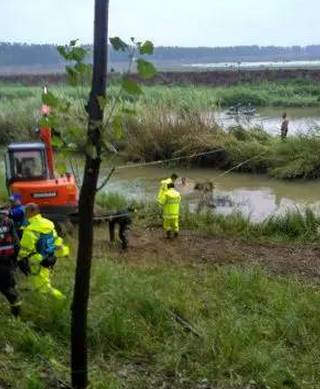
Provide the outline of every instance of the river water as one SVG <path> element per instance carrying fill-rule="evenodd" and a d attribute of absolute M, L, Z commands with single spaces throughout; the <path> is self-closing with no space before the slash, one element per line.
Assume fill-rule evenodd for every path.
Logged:
<path fill-rule="evenodd" d="M 207 69 L 221 69 L 225 70 L 246 69 L 263 69 L 298 68 L 319 68 L 320 64 L 320 60 L 298 60 L 294 61 L 261 61 L 253 62 L 255 61 L 247 62 L 246 61 L 240 62 L 222 62 L 202 63 L 186 64 L 182 66 L 190 68 Z"/>
<path fill-rule="evenodd" d="M 215 119 L 220 126 L 226 129 L 240 124 L 245 128 L 254 128 L 258 127 L 262 128 L 272 135 L 280 134 L 280 131 L 282 119 L 281 119 L 283 112 L 287 112 L 289 120 L 289 134 L 305 133 L 320 127 L 320 108 L 284 108 L 270 107 L 268 108 L 263 108 L 257 109 L 257 112 L 253 115 L 230 115 L 226 110 L 217 111 L 214 115 Z"/>
<path fill-rule="evenodd" d="M 190 168 L 186 169 L 174 169 L 181 176 L 187 177 L 187 185 L 184 189 L 178 181 L 177 188 L 181 191 L 184 201 L 188 201 L 193 209 L 197 205 L 199 198 L 197 191 L 193 191 L 193 187 L 196 182 L 202 182 L 210 180 L 214 181 L 216 185 L 214 196 L 216 207 L 214 212 L 227 215 L 233 212 L 239 212 L 256 222 L 265 220 L 270 215 L 282 214 L 289 210 L 302 210 L 308 207 L 320 214 L 320 181 L 298 181 L 294 182 L 278 181 L 265 176 L 248 174 L 231 173 L 222 177 L 221 172 L 206 168 Z M 171 175 L 172 171 L 165 168 L 153 167 L 138 167 L 129 169 L 117 170 L 105 190 L 109 192 L 120 192 L 130 199 L 135 199 L 146 202 L 156 198 L 160 180 Z"/>

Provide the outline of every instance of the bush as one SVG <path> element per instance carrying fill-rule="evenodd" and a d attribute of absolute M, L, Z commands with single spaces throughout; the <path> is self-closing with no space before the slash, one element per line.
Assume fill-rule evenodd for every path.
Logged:
<path fill-rule="evenodd" d="M 262 93 L 258 91 L 254 91 L 244 87 L 242 88 L 238 87 L 237 89 L 233 88 L 222 90 L 218 95 L 219 103 L 223 106 L 228 106 L 226 107 L 233 106 L 239 104 L 244 106 L 249 105 L 258 107 L 259 106 L 263 106 L 267 105 L 268 97 Z"/>

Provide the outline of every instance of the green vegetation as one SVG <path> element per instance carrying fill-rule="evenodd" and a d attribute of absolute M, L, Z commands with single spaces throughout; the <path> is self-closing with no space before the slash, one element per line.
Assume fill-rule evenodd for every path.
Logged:
<path fill-rule="evenodd" d="M 193 388 L 208 385 L 232 388 L 237 388 L 249 385 L 259 388 L 315 388 L 320 379 L 318 364 L 320 328 L 318 314 L 320 307 L 318 289 L 309 281 L 298 281 L 291 277 L 271 276 L 261 268 L 249 268 L 245 270 L 235 267 L 222 267 L 175 265 L 166 262 L 160 263 L 149 257 L 138 265 L 116 263 L 96 251 L 92 281 L 92 294 L 90 306 L 89 336 L 91 360 L 90 373 L 93 388 L 155 388 L 165 384 L 175 388 Z M 5 387 L 11 384 L 13 388 L 55 388 L 68 381 L 69 301 L 61 306 L 24 290 L 24 313 L 21 321 L 11 320 L 4 301 L 0 314 L 0 358 L 1 386 Z M 55 277 L 55 284 L 65 291 L 70 299 L 74 267 L 73 260 L 58 262 Z M 177 314 L 189 323 L 200 336 L 196 336 L 175 320 L 173 313 Z"/>
<path fill-rule="evenodd" d="M 319 161 L 320 141 L 317 132 L 313 132 L 291 136 L 285 141 L 270 135 L 261 129 L 246 130 L 240 127 L 232 128 L 229 132 L 222 131 L 216 124 L 211 125 L 198 115 L 191 113 L 187 115 L 182 113 L 176 113 L 175 123 L 161 108 L 155 108 L 153 112 L 148 111 L 136 118 L 129 118 L 124 125 L 128 130 L 127 140 L 122 150 L 125 158 L 135 161 L 149 161 L 184 156 L 216 150 L 218 152 L 199 158 L 194 158 L 186 162 L 195 165 L 209 166 L 226 170 L 238 166 L 235 171 L 263 174 L 267 174 L 277 179 L 315 179 L 320 177 Z"/>
<path fill-rule="evenodd" d="M 297 242 L 302 243 L 318 242 L 320 235 L 320 218 L 316 216 L 312 210 L 308 209 L 304 211 L 289 211 L 283 215 L 274 215 L 269 217 L 262 222 L 254 223 L 239 213 L 234 213 L 226 216 L 217 214 L 210 212 L 202 213 L 196 216 L 188 210 L 188 206 L 183 210 L 181 219 L 183 227 L 204 232 L 215 235 L 235 237 L 241 238 L 250 241 L 270 242 L 274 243 L 279 242 Z"/>
<path fill-rule="evenodd" d="M 133 161 L 149 161 L 187 155 L 220 149 L 217 153 L 204 158 L 193 159 L 191 163 L 195 164 L 199 163 L 217 168 L 228 169 L 249 160 L 246 164 L 239 166 L 238 171 L 268 174 L 276 178 L 285 179 L 307 178 L 312 179 L 320 177 L 319 161 L 320 143 L 317 131 L 302 135 L 290 136 L 284 143 L 278 138 L 270 136 L 261 129 L 247 130 L 240 127 L 225 131 L 219 128 L 214 119 L 214 113 L 217 105 L 229 105 L 238 103 L 258 105 L 305 106 L 320 106 L 320 86 L 312 85 L 307 81 L 296 80 L 289 83 L 250 85 L 241 85 L 228 88 L 182 87 L 168 87 L 160 86 L 144 87 L 145 94 L 139 97 L 123 97 L 122 101 L 129 114 L 121 120 L 125 131 L 125 137 L 115 140 L 123 158 Z M 32 87 L 28 88 L 16 85 L 0 87 L 0 144 L 5 144 L 12 140 L 25 140 L 35 136 L 34 131 L 39 115 L 39 108 L 41 97 L 41 89 Z M 84 100 L 80 100 L 79 104 L 74 106 L 73 117 L 60 128 L 67 140 L 66 128 L 73 127 L 72 140 L 77 136 L 79 145 L 83 147 L 86 116 L 84 109 Z M 87 94 L 86 88 L 77 91 L 68 87 L 54 86 L 56 93 L 74 100 L 81 98 Z M 116 83 L 110 89 L 109 95 L 111 99 L 115 98 L 118 88 Z M 134 110 L 136 114 L 132 115 L 130 110 Z"/>
<path fill-rule="evenodd" d="M 198 214 L 190 211 L 190 207 L 187 199 L 183 200 L 180 220 L 182 229 L 193 230 L 207 233 L 212 235 L 236 237 L 249 241 L 272 242 L 272 243 L 285 242 L 308 243 L 314 243 L 318 241 L 320 237 L 320 217 L 315 214 L 311 209 L 299 210 L 299 209 L 288 211 L 285 213 L 271 216 L 260 222 L 254 222 L 237 211 L 229 215 L 223 215 L 215 213 L 214 210 L 204 210 Z M 158 205 L 154 202 L 136 201 L 134 205 L 139 209 L 137 223 L 143 226 L 150 225 L 161 226 L 161 222 Z M 131 202 L 122 194 L 115 192 L 109 192 L 98 194 L 96 202 L 104 211 L 121 209 L 127 207 Z"/>
<path fill-rule="evenodd" d="M 107 211 L 108 210 L 115 210 L 124 208 L 128 206 L 128 202 L 125 196 L 124 196 L 119 193 L 115 192 L 110 192 L 106 193 L 104 192 L 102 193 L 98 193 L 96 197 L 96 204 L 100 207 Z"/>

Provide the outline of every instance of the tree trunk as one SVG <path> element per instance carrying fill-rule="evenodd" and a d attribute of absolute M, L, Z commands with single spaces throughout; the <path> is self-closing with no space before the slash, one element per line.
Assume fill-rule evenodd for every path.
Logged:
<path fill-rule="evenodd" d="M 108 27 L 108 16 L 109 0 L 95 0 L 94 48 L 94 54 L 92 86 L 88 106 L 88 114 L 89 116 L 87 138 L 88 142 L 88 153 L 86 158 L 83 183 L 80 191 L 79 210 L 79 228 L 77 261 L 72 309 L 71 332 L 71 355 L 72 377 L 72 387 L 79 389 L 86 388 L 88 384 L 87 328 L 87 314 L 90 286 L 90 278 L 93 244 L 93 221 L 94 203 L 101 161 L 101 125 L 103 113 L 99 105 L 97 97 L 101 96 L 105 97 L 106 91 L 107 57 Z"/>

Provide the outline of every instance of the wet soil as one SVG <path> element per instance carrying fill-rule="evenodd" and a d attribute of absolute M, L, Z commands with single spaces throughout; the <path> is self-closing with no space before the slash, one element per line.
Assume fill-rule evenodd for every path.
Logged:
<path fill-rule="evenodd" d="M 148 262 L 152 263 L 167 262 L 179 265 L 180 264 L 240 265 L 242 266 L 259 264 L 278 274 L 296 274 L 301 276 L 320 280 L 320 245 L 274 244 L 261 244 L 249 243 L 234 239 L 212 236 L 192 231 L 182 231 L 178 238 L 170 240 L 166 239 L 162 230 L 157 228 L 144 229 L 140 228 L 131 232 L 129 249 L 124 252 L 118 245 L 112 246 L 106 244 L 107 233 L 101 232 L 97 242 L 95 255 L 99 257 L 102 252 L 109 252 L 115 260 L 121 260 L 135 265 L 139 264 L 144 265 Z"/>

